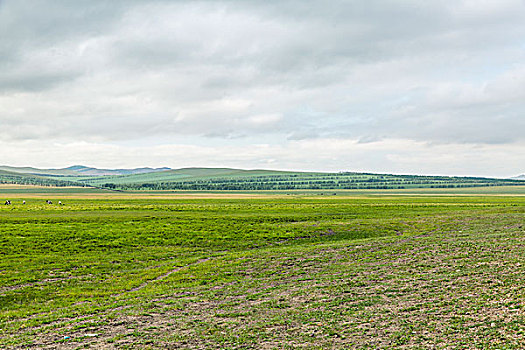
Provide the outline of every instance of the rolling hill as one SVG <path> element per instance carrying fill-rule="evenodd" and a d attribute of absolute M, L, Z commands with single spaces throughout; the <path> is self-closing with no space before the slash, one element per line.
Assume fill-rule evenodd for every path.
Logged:
<path fill-rule="evenodd" d="M 90 167 L 76 165 L 61 170 L 69 171 L 73 171 L 76 175 L 81 176 L 102 176 L 123 175 L 144 174 L 156 172 L 160 172 L 169 170 L 171 169 L 166 167 L 160 168 L 151 168 L 147 167 L 128 169 L 101 169 Z"/>
<path fill-rule="evenodd" d="M 344 172 L 340 173 L 296 172 L 261 170 L 248 170 L 221 168 L 216 169 L 204 168 L 188 168 L 156 173 L 124 176 L 91 178 L 81 180 L 86 184 L 110 188 L 116 188 L 126 190 L 282 190 L 313 189 L 396 189 L 413 188 L 445 188 L 491 186 L 512 185 L 523 185 L 522 181 L 471 177 L 421 176 Z"/>
<path fill-rule="evenodd" d="M 16 173 L 37 175 L 50 176 L 98 176 L 121 175 L 142 174 L 154 172 L 158 172 L 170 170 L 170 168 L 151 168 L 147 167 L 130 169 L 101 169 L 79 165 L 75 165 L 70 167 L 58 169 L 42 169 L 31 167 L 22 167 L 0 166 L 0 170 Z"/>
<path fill-rule="evenodd" d="M 5 183 L 44 184 L 51 186 L 69 186 L 73 185 L 123 190 L 240 190 L 247 191 L 270 190 L 308 190 L 381 189 L 438 188 L 446 188 L 524 185 L 523 181 L 515 179 L 499 179 L 475 177 L 422 176 L 344 172 L 336 173 L 279 171 L 258 169 L 250 170 L 227 168 L 192 168 L 172 169 L 166 168 L 100 169 L 77 165 L 61 169 L 49 169 L 0 167 L 0 180 Z"/>
<path fill-rule="evenodd" d="M 53 177 L 48 175 L 37 175 L 21 172 L 20 173 L 16 172 L 8 171 L 4 170 L 0 170 L 0 184 L 15 184 L 26 185 L 49 186 L 58 187 L 79 186 L 83 187 L 90 186 L 85 184 Z"/>
<path fill-rule="evenodd" d="M 74 176 L 78 173 L 68 168 L 62 169 L 40 169 L 32 167 L 18 167 L 4 166 L 0 166 L 0 170 L 5 171 L 12 173 L 47 176 L 51 175 L 58 176 L 67 176 L 65 175 Z"/>

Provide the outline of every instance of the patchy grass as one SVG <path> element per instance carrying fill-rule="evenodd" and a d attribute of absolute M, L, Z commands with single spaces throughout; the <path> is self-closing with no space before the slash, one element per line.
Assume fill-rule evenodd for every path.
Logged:
<path fill-rule="evenodd" d="M 139 199 L 70 199 L 66 206 L 50 206 L 30 198 L 28 204 L 0 207 L 0 348 L 79 349 L 83 348 L 112 349 L 218 348 L 241 349 L 411 348 L 519 349 L 524 342 L 525 314 L 523 293 L 525 257 L 525 197 L 387 197 L 319 198 L 291 196 L 287 198 Z"/>

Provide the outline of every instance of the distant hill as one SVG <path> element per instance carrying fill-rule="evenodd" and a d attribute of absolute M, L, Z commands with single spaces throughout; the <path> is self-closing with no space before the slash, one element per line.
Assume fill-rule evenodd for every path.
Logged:
<path fill-rule="evenodd" d="M 101 169 L 79 165 L 61 169 L 40 169 L 29 167 L 0 167 L 0 183 L 37 184 L 51 186 L 69 186 L 73 185 L 122 190 L 198 190 L 217 191 L 240 190 L 252 191 L 265 190 L 327 190 L 350 189 L 399 189 L 422 188 L 449 188 L 524 185 L 523 179 L 500 179 L 473 177 L 424 176 L 343 172 L 337 173 L 281 171 L 258 169 L 250 170 L 227 168 L 184 168 L 180 169 L 158 168 L 113 169 Z"/>
<path fill-rule="evenodd" d="M 268 179 L 278 177 L 299 176 L 303 177 L 321 173 L 294 172 L 267 170 L 247 170 L 227 168 L 183 168 L 157 172 L 116 176 L 86 177 L 78 180 L 84 183 L 97 186 L 108 184 L 136 187 L 146 183 L 151 184 L 164 184 L 194 182 L 205 183 L 230 179 L 243 182 L 249 179 L 262 178 Z"/>
<path fill-rule="evenodd" d="M 260 169 L 252 170 L 225 168 L 184 168 L 159 172 L 114 176 L 89 177 L 79 178 L 78 181 L 88 185 L 113 189 L 130 190 L 256 190 L 334 189 L 393 189 L 416 188 L 447 188 L 516 185 L 524 185 L 520 180 L 510 180 L 470 177 L 423 176 L 343 172 L 339 173 L 303 172 L 264 170 Z"/>
<path fill-rule="evenodd" d="M 517 180 L 525 180 L 525 174 L 522 174 L 524 175 L 520 175 L 512 178 L 510 179 Z"/>
<path fill-rule="evenodd" d="M 4 166 L 0 166 L 0 170 L 6 171 L 14 173 L 24 174 L 41 175 L 69 175 L 73 176 L 78 174 L 75 171 L 67 169 L 41 169 L 30 167 L 18 167 Z"/>
<path fill-rule="evenodd" d="M 50 186 L 57 187 L 80 186 L 84 187 L 89 185 L 77 182 L 54 178 L 50 176 L 35 175 L 26 173 L 22 173 L 12 172 L 0 169 L 0 184 L 14 184 L 27 185 Z"/>
<path fill-rule="evenodd" d="M 81 176 L 97 176 L 120 175 L 145 174 L 148 173 L 165 171 L 172 170 L 166 167 L 160 168 L 151 168 L 147 167 L 128 169 L 101 169 L 90 167 L 83 166 L 79 165 L 75 165 L 64 169 L 59 169 L 65 171 L 72 171 Z"/>
<path fill-rule="evenodd" d="M 101 169 L 79 165 L 75 165 L 70 167 L 59 169 L 41 169 L 30 167 L 22 167 L 0 166 L 0 170 L 16 173 L 49 176 L 97 176 L 120 175 L 140 174 L 170 170 L 170 168 L 149 168 L 149 167 L 129 169 Z"/>

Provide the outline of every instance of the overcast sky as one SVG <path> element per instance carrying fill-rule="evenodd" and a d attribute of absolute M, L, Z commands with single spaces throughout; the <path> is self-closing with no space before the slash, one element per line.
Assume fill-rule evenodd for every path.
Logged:
<path fill-rule="evenodd" d="M 78 164 L 101 167 L 169 166 L 173 168 L 194 166 L 488 176 L 507 177 L 525 173 L 525 0 L 385 0 L 311 1 L 307 0 L 249 1 L 0 0 L 0 165 L 62 167 Z"/>

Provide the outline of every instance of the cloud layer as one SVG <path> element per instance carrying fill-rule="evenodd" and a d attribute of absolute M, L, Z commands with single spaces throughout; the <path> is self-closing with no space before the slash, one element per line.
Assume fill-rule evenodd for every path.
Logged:
<path fill-rule="evenodd" d="M 60 166 L 72 163 L 105 166 L 195 166 L 204 165 L 329 170 L 356 170 L 498 176 L 511 176 L 525 171 L 525 116 L 525 2 L 519 0 L 485 1 L 285 1 L 51 1 L 5 0 L 0 2 L 0 155 L 3 163 Z"/>

